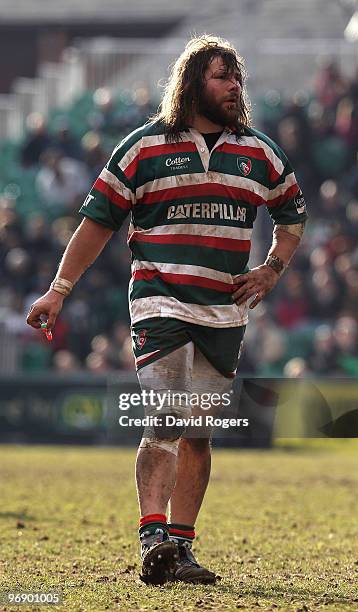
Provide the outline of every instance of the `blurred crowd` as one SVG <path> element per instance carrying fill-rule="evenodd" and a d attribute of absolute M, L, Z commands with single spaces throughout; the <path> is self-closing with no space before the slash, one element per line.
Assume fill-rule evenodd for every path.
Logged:
<path fill-rule="evenodd" d="M 107 161 L 113 147 L 124 136 L 144 122 L 155 109 L 143 88 L 115 97 L 107 89 L 100 89 L 75 102 L 70 109 L 55 111 L 51 117 L 45 118 L 36 113 L 29 116 L 23 142 L 0 144 L 0 177 L 3 170 L 0 201 L 0 372 L 51 370 L 64 373 L 87 371 L 98 373 L 134 369 L 128 323 L 127 288 L 130 272 L 130 255 L 126 243 L 126 226 L 111 240 L 99 258 L 78 283 L 57 321 L 52 342 L 25 324 L 25 317 L 31 303 L 49 288 L 64 249 L 81 219 L 78 210 L 91 185 Z M 357 154 L 358 130 L 358 76 L 349 79 L 343 76 L 335 64 L 331 62 L 320 69 L 311 92 L 298 92 L 289 100 L 283 100 L 278 91 L 271 91 L 255 104 L 255 125 L 274 139 L 284 150 L 292 163 L 308 204 L 309 221 L 301 248 L 274 292 L 253 311 L 246 335 L 240 370 L 247 375 L 300 377 L 313 375 L 358 376 L 358 332 L 357 315 L 358 293 L 358 177 Z M 268 242 L 272 228 L 268 217 L 262 231 Z"/>

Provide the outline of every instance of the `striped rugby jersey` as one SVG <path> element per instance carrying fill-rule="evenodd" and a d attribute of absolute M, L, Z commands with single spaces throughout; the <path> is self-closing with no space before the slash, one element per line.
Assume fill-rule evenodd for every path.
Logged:
<path fill-rule="evenodd" d="M 130 311 L 132 323 L 153 317 L 170 317 L 212 327 L 237 327 L 247 323 L 247 304 L 237 306 L 232 297 L 234 283 L 239 275 L 247 271 L 252 230 L 259 206 L 266 205 L 274 223 L 293 224 L 302 222 L 306 217 L 304 200 L 292 169 L 284 153 L 273 141 L 255 129 L 246 128 L 238 143 L 236 134 L 226 128 L 210 153 L 202 135 L 194 129 L 183 131 L 179 143 L 166 143 L 162 124 L 157 121 L 142 126 L 133 132 L 116 147 L 109 161 L 97 179 L 80 210 L 81 214 L 114 230 L 118 230 L 130 210 L 131 220 L 127 242 L 132 252 L 132 276 L 129 288 Z"/>

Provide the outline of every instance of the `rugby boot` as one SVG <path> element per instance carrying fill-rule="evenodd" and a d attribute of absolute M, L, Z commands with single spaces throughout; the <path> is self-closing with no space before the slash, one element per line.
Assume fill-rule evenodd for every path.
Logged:
<path fill-rule="evenodd" d="M 141 547 L 142 569 L 140 578 L 145 584 L 158 586 L 164 584 L 168 581 L 172 581 L 173 577 L 179 557 L 178 546 L 167 538 L 167 534 L 160 529 L 157 529 L 155 534 L 148 534 L 144 533 L 141 539 Z"/>
<path fill-rule="evenodd" d="M 185 543 L 178 546 L 179 554 L 179 560 L 177 561 L 175 570 L 173 576 L 173 580 L 182 581 L 182 582 L 198 584 L 214 584 L 218 577 L 212 572 L 206 568 L 202 567 L 195 558 L 190 546 Z"/>

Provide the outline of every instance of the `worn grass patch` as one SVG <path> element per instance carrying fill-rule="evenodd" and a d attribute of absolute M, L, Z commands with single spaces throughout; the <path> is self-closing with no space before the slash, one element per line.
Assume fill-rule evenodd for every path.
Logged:
<path fill-rule="evenodd" d="M 138 581 L 137 505 L 133 478 L 135 450 L 128 449 L 0 446 L 1 503 L 0 508 L 0 589 L 37 592 L 57 589 L 63 593 L 64 604 L 54 609 L 96 612 L 102 610 L 165 610 L 173 611 L 212 610 L 358 610 L 358 527 L 357 523 L 358 449 L 356 442 L 343 441 L 332 444 L 322 442 L 303 448 L 297 444 L 271 451 L 214 451 L 212 478 L 204 506 L 197 524 L 198 537 L 195 550 L 200 560 L 223 577 L 217 586 L 198 586 L 170 584 L 160 588 L 147 587 Z M 19 609 L 44 610 L 38 605 Z M 4 611 L 15 607 L 3 606 Z"/>

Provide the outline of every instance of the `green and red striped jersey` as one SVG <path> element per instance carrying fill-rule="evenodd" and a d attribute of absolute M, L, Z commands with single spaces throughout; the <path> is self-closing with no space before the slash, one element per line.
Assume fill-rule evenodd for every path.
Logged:
<path fill-rule="evenodd" d="M 194 129 L 183 130 L 179 143 L 166 143 L 163 124 L 152 121 L 133 132 L 116 147 L 109 161 L 94 184 L 79 213 L 114 230 L 118 230 L 129 212 L 131 216 L 128 241 L 132 254 L 132 276 L 129 289 L 130 310 L 132 323 L 151 317 L 170 317 L 212 327 L 232 327 L 247 324 L 247 304 L 239 306 L 233 301 L 232 295 L 234 284 L 240 274 L 247 272 L 252 230 L 258 206 L 266 205 L 274 223 L 287 224 L 301 223 L 306 217 L 304 200 L 291 166 L 282 150 L 269 138 L 255 129 L 246 127 L 244 135 L 239 137 L 229 129 L 225 129 L 210 153 L 202 135 Z"/>

